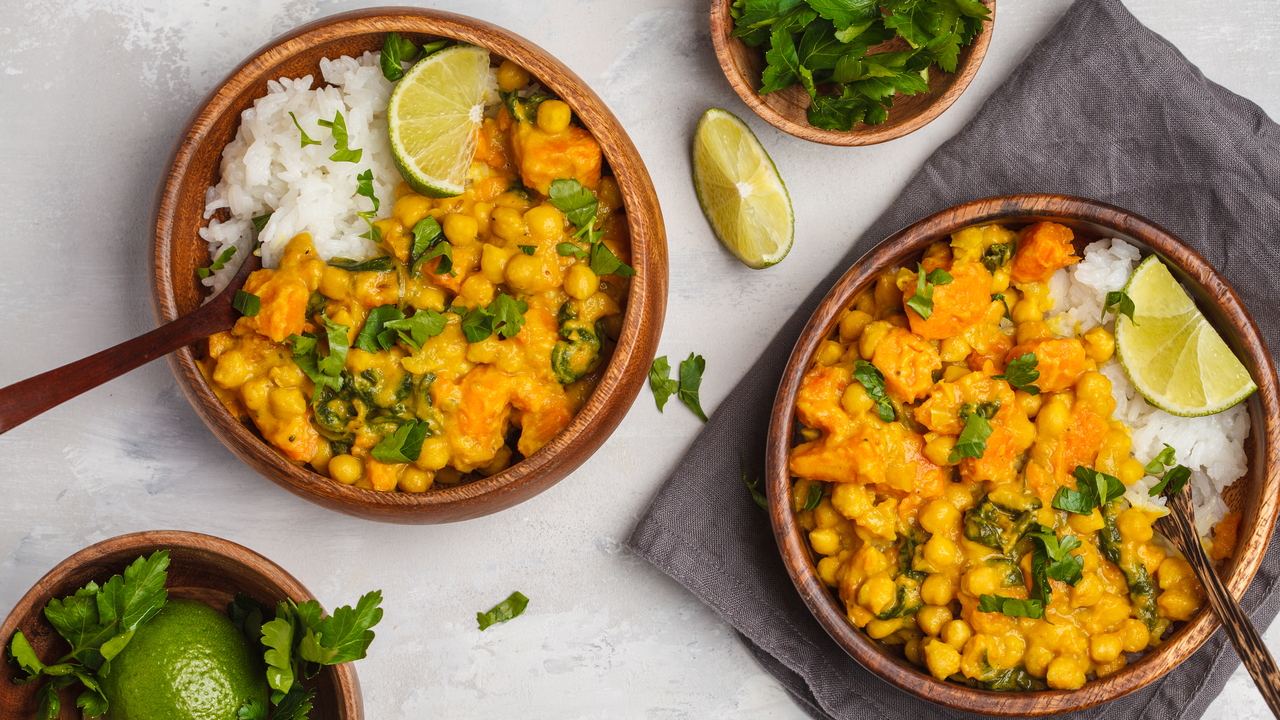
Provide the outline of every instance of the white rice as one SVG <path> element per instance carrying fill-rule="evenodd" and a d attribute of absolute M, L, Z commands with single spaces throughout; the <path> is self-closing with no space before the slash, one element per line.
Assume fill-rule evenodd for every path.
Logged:
<path fill-rule="evenodd" d="M 1133 456 L 1145 464 L 1157 456 L 1166 443 L 1176 449 L 1177 463 L 1185 465 L 1192 471 L 1189 485 L 1192 489 L 1197 528 L 1203 538 L 1209 539 L 1212 528 L 1229 510 L 1222 498 L 1222 491 L 1246 473 L 1243 445 L 1250 429 L 1250 419 L 1243 403 L 1216 415 L 1194 418 L 1176 417 L 1149 405 L 1133 387 L 1119 361 L 1113 357 L 1099 370 L 1111 380 L 1116 407 L 1114 417 L 1132 430 Z M 1056 273 L 1049 283 L 1057 304 L 1050 312 L 1049 326 L 1060 336 L 1075 336 L 1098 326 L 1107 293 L 1123 287 L 1140 259 L 1140 251 L 1120 239 L 1098 241 L 1087 246 L 1081 262 Z M 1147 491 L 1160 480 L 1149 475 L 1130 487 L 1124 497 L 1134 506 L 1165 512 L 1163 497 L 1150 498 Z M 1114 331 L 1114 317 L 1109 315 L 1104 327 Z"/>
<path fill-rule="evenodd" d="M 301 231 L 309 233 L 322 260 L 337 257 L 365 259 L 379 254 L 373 241 L 359 236 L 368 232 L 368 224 L 356 213 L 374 210 L 372 201 L 357 194 L 358 175 L 372 169 L 374 192 L 380 202 L 378 217 L 389 216 L 401 178 L 392 161 L 385 113 L 394 84 L 386 80 L 379 67 L 379 53 L 366 53 L 360 58 L 321 59 L 321 78 L 331 86 L 312 89 L 313 76 L 268 82 L 268 95 L 256 100 L 252 108 L 245 110 L 235 139 L 223 151 L 220 182 L 207 191 L 205 218 L 226 207 L 232 218 L 224 223 L 214 219 L 198 233 L 208 243 L 211 257 L 216 258 L 230 245 L 238 249 L 231 263 L 202 281 L 215 294 L 230 282 L 253 240 L 252 218 L 272 213 L 259 235 L 263 267 L 274 268 L 288 242 Z M 337 111 L 343 114 L 349 138 L 348 147 L 364 151 L 358 163 L 330 161 L 336 145 L 330 129 L 317 125 L 318 120 L 332 121 Z M 307 135 L 321 144 L 301 147 L 301 135 L 288 113 L 292 112 Z M 486 104 L 498 102 L 496 78 L 491 72 L 492 91 L 486 93 Z"/>

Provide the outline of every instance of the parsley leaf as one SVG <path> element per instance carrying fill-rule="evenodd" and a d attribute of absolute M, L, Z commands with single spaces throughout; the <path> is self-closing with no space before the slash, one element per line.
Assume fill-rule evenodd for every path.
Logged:
<path fill-rule="evenodd" d="M 411 62 L 418 53 L 418 47 L 411 41 L 394 32 L 390 32 L 385 39 L 380 58 L 380 67 L 385 78 L 391 82 L 395 82 L 402 78 L 404 74 L 402 63 Z"/>
<path fill-rule="evenodd" d="M 304 148 L 309 145 L 320 145 L 322 142 L 310 138 L 301 127 L 299 122 L 293 112 L 289 112 L 289 114 L 300 133 L 301 137 L 301 143 L 300 148 Z M 256 224 L 256 217 L 255 219 L 255 226 Z"/>
<path fill-rule="evenodd" d="M 814 484 L 809 486 L 805 502 L 803 508 L 805 510 L 815 510 L 820 504 L 825 491 L 820 484 Z"/>
<path fill-rule="evenodd" d="M 256 216 L 251 219 L 252 224 L 256 232 L 261 232 L 274 213 L 267 213 L 263 215 Z"/>
<path fill-rule="evenodd" d="M 943 269 L 939 268 L 927 273 L 924 270 L 923 265 L 919 264 L 917 288 L 915 294 L 905 302 L 906 306 L 917 313 L 921 318 L 926 320 L 931 316 L 933 309 L 933 294 L 935 286 L 948 284 L 953 281 L 953 277 Z"/>
<path fill-rule="evenodd" d="M 1166 472 L 1160 482 L 1158 483 L 1149 490 L 1149 495 L 1154 497 L 1159 494 L 1167 488 L 1169 497 L 1175 496 L 1182 491 L 1190 477 L 1191 470 L 1182 464 L 1172 468 Z"/>
<path fill-rule="evenodd" d="M 1166 443 L 1162 451 L 1145 466 L 1144 470 L 1147 474 L 1156 475 L 1162 474 L 1168 466 L 1172 466 L 1176 464 L 1176 451 L 1173 447 Z"/>
<path fill-rule="evenodd" d="M 876 404 L 879 417 L 885 422 L 893 422 L 896 417 L 896 413 L 885 391 L 885 378 L 879 369 L 869 362 L 862 360 L 854 362 L 853 377 L 861 383 L 869 396 Z"/>
<path fill-rule="evenodd" d="M 255 698 L 248 698 L 242 702 L 236 713 L 236 720 L 268 720 L 268 706 Z"/>
<path fill-rule="evenodd" d="M 434 244 L 432 248 L 420 257 L 415 264 L 415 268 L 428 261 L 434 258 L 441 258 L 432 274 L 440 276 L 447 275 L 452 277 L 457 275 L 453 268 L 452 247 L 450 243 L 446 242 L 439 242 Z"/>
<path fill-rule="evenodd" d="M 567 257 L 571 256 L 580 259 L 588 259 L 589 253 L 581 249 L 571 242 L 563 242 L 556 245 L 557 252 L 560 256 Z"/>
<path fill-rule="evenodd" d="M 315 691 L 305 689 L 299 684 L 294 684 L 289 692 L 281 699 L 276 707 L 272 712 L 272 720 L 307 720 L 309 713 L 312 709 Z"/>
<path fill-rule="evenodd" d="M 208 268 L 198 268 L 196 272 L 200 278 L 207 278 L 215 271 L 221 270 L 225 267 L 225 263 L 231 259 L 235 254 L 238 249 L 234 246 L 229 246 L 214 260 Z"/>
<path fill-rule="evenodd" d="M 580 229 L 587 227 L 595 220 L 598 210 L 598 200 L 594 193 L 574 179 L 566 179 L 562 178 L 553 180 L 551 184 L 549 202 L 555 207 L 563 212 L 568 220 L 576 227 Z"/>
<path fill-rule="evenodd" d="M 278 705 L 293 686 L 295 678 L 293 656 L 294 637 L 295 627 L 292 613 L 287 604 L 282 602 L 278 604 L 276 618 L 262 625 L 262 643 L 267 649 L 264 655 L 268 684 L 272 691 L 271 698 L 273 703 Z"/>
<path fill-rule="evenodd" d="M 1012 617 L 1024 617 L 1036 619 L 1043 617 L 1043 606 L 1039 600 L 1033 599 L 1023 600 L 995 595 L 982 594 L 979 599 L 979 611 L 984 612 L 997 612 Z"/>
<path fill-rule="evenodd" d="M 633 268 L 621 262 L 608 247 L 601 242 L 605 233 L 596 229 L 599 202 L 595 194 L 575 179 L 559 178 L 551 183 L 549 203 L 564 212 L 566 217 L 578 230 L 573 237 L 587 242 L 592 246 L 590 252 L 590 267 L 597 276 L 616 274 L 622 277 L 629 277 L 636 274 Z M 584 260 L 588 254 L 571 243 L 565 242 L 557 245 L 557 253 L 564 257 L 573 256 Z"/>
<path fill-rule="evenodd" d="M 420 309 L 412 317 L 404 318 L 402 312 L 400 318 L 388 320 L 383 325 L 385 329 L 396 331 L 401 342 L 420 350 L 426 340 L 442 333 L 446 325 L 446 320 L 443 314 L 431 309 Z M 379 335 L 379 344 L 384 339 Z"/>
<path fill-rule="evenodd" d="M 1031 598 L 1038 600 L 1046 607 L 1050 604 L 1051 592 L 1049 578 L 1074 586 L 1082 579 L 1083 557 L 1072 555 L 1070 551 L 1082 547 L 1079 539 L 1072 535 L 1064 536 L 1060 541 L 1053 529 L 1039 524 L 1037 531 L 1028 534 L 1035 542 L 1032 559 L 1032 587 L 1030 594 Z"/>
<path fill-rule="evenodd" d="M 971 411 L 965 419 L 965 424 L 948 458 L 948 462 L 955 463 L 966 457 L 971 458 L 981 458 L 985 452 L 986 442 L 993 430 L 988 419 L 979 412 Z"/>
<path fill-rule="evenodd" d="M 466 313 L 461 322 L 461 328 L 468 342 L 476 343 L 484 340 L 491 336 L 494 330 L 494 318 L 486 309 L 478 306 Z"/>
<path fill-rule="evenodd" d="M 518 248 L 525 254 L 531 256 L 535 254 L 537 249 L 536 246 L 528 245 L 518 245 Z"/>
<path fill-rule="evenodd" d="M 1031 395 L 1039 395 L 1040 389 L 1034 383 L 1041 374 L 1035 369 L 1038 363 L 1037 357 L 1034 353 L 1028 352 L 1008 363 L 1003 374 L 993 375 L 992 379 L 1006 380 L 1015 390 L 1021 390 Z"/>
<path fill-rule="evenodd" d="M 662 356 L 654 359 L 649 372 L 649 382 L 658 408 L 661 413 L 670 396 L 677 393 L 679 389 L 678 381 L 670 378 L 671 369 L 666 356 Z"/>
<path fill-rule="evenodd" d="M 386 332 L 386 324 L 392 321 L 403 320 L 406 316 L 396 305 L 383 305 L 374 308 L 370 311 L 361 330 L 352 346 L 367 352 L 376 353 L 382 350 L 389 350 L 394 343 L 397 336 L 395 332 Z M 295 355 L 298 348 L 295 344 Z"/>
<path fill-rule="evenodd" d="M 329 345 L 329 353 L 325 358 L 318 360 L 318 368 L 325 374 L 331 376 L 338 376 L 345 365 L 349 344 L 347 333 L 350 327 L 333 322 L 326 316 L 320 316 L 326 329 L 326 333 Z"/>
<path fill-rule="evenodd" d="M 329 158 L 332 162 L 359 162 L 362 156 L 362 149 L 348 149 L 349 140 L 344 118 L 340 111 L 336 111 L 334 121 L 317 120 L 317 124 L 330 129 L 335 142 L 335 151 Z"/>
<path fill-rule="evenodd" d="M 529 599 L 517 590 L 506 599 L 487 612 L 477 612 L 478 628 L 483 631 L 492 625 L 508 621 L 522 614 L 528 606 Z"/>
<path fill-rule="evenodd" d="M 1100 323 L 1104 322 L 1108 312 L 1115 312 L 1117 320 L 1121 315 L 1127 315 L 1132 322 L 1137 325 L 1136 321 L 1134 318 L 1135 306 L 1131 298 L 1122 290 L 1117 291 L 1111 291 L 1106 294 L 1104 307 Z"/>
<path fill-rule="evenodd" d="M 1099 507 L 1124 494 L 1125 488 L 1119 479 L 1078 464 L 1073 473 L 1077 487 L 1076 491 L 1065 487 L 1059 488 L 1051 503 L 1053 508 L 1081 515 L 1090 515 L 1095 507 Z"/>
<path fill-rule="evenodd" d="M 380 202 L 374 191 L 372 180 L 373 175 L 371 170 L 367 170 L 357 176 L 358 185 L 357 190 L 357 195 L 369 198 L 373 204 L 373 212 L 365 211 L 358 214 L 367 220 L 377 212 L 380 206 Z"/>
<path fill-rule="evenodd" d="M 261 303 L 259 296 L 242 290 L 237 290 L 232 301 L 232 307 L 246 316 L 252 317 L 257 315 L 260 311 Z"/>
<path fill-rule="evenodd" d="M 770 36 L 771 45 L 765 56 L 767 65 L 762 76 L 762 84 L 758 92 L 762 95 L 789 87 L 800 81 L 801 66 L 797 50 L 791 32 L 784 29 L 775 29 Z"/>
<path fill-rule="evenodd" d="M 709 420 L 700 406 L 699 392 L 702 376 L 705 369 L 705 361 L 702 356 L 691 353 L 688 359 L 681 362 L 679 368 L 678 397 L 705 422 Z"/>
<path fill-rule="evenodd" d="M 413 241 L 410 252 L 410 265 L 415 275 L 420 275 L 418 267 L 425 253 L 444 240 L 442 228 L 434 217 L 428 216 L 416 223 L 413 229 Z M 449 254 L 450 267 L 443 269 L 440 274 L 451 271 L 451 254 Z"/>
<path fill-rule="evenodd" d="M 27 673 L 27 680 L 33 679 L 39 676 L 46 667 L 39 659 L 21 631 L 16 631 L 10 643 L 9 652 L 10 658 L 18 663 L 19 667 Z"/>
<path fill-rule="evenodd" d="M 764 510 L 768 510 L 767 498 L 760 488 L 763 479 L 759 477 L 750 479 L 745 468 L 745 461 L 740 453 L 740 466 L 743 481 L 749 491 L 752 501 L 759 507 Z"/>
<path fill-rule="evenodd" d="M 528 304 L 504 293 L 499 295 L 487 308 L 495 320 L 494 329 L 506 338 L 514 338 L 525 324 L 524 313 L 528 311 Z"/>
<path fill-rule="evenodd" d="M 375 633 L 370 629 L 382 619 L 383 611 L 379 606 L 382 600 L 380 591 L 375 590 L 360 598 L 354 609 L 349 606 L 338 607 L 330 616 L 324 617 L 307 630 L 299 646 L 299 654 L 303 660 L 326 665 L 332 665 L 366 658 L 368 647 L 375 637 Z M 318 602 L 314 610 L 319 612 Z"/>
<path fill-rule="evenodd" d="M 385 436 L 378 444 L 373 447 L 371 453 L 376 460 L 385 464 L 406 463 L 415 462 L 420 455 L 423 442 L 428 436 L 430 432 L 430 426 L 412 419 L 403 424 L 390 435 Z"/>
<path fill-rule="evenodd" d="M 591 252 L 590 268 L 598 277 L 610 274 L 616 274 L 620 277 L 630 277 L 636 274 L 634 269 L 620 261 L 604 243 L 600 242 L 594 245 Z"/>

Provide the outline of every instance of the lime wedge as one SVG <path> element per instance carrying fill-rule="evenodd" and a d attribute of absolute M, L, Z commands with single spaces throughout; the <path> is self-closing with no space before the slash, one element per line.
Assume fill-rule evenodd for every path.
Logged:
<path fill-rule="evenodd" d="M 391 147 L 395 163 L 404 180 L 419 194 L 432 197 L 452 197 L 462 194 L 477 144 L 477 131 L 483 120 L 485 92 L 489 87 L 489 51 L 472 45 L 458 45 L 437 52 L 420 61 L 399 81 L 390 98 L 387 114 Z"/>
<path fill-rule="evenodd" d="M 773 162 L 756 137 L 744 122 L 725 110 L 713 108 L 704 113 L 696 127 L 693 151 L 694 182 L 700 205 L 717 237 L 734 255 L 751 268 L 759 269 L 779 263 L 791 249 L 794 233 L 794 218 L 790 198 Z"/>
<path fill-rule="evenodd" d="M 1160 260 L 1153 255 L 1141 261 L 1124 289 L 1134 303 L 1133 320 L 1121 315 L 1116 322 L 1116 350 L 1122 366 L 1137 390 L 1153 405 L 1173 415 L 1190 417 L 1214 414 L 1233 407 L 1258 389 L 1248 372 Z"/>

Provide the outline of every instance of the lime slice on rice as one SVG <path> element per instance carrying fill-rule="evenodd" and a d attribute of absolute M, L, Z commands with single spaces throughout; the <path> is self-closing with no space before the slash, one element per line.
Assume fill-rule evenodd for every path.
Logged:
<path fill-rule="evenodd" d="M 1124 288 L 1135 307 L 1132 321 L 1126 316 L 1119 316 L 1116 325 L 1116 350 L 1123 368 L 1137 390 L 1153 405 L 1173 415 L 1191 417 L 1219 413 L 1240 403 L 1257 389 L 1249 373 L 1158 258 L 1153 255 L 1141 261 Z"/>
<path fill-rule="evenodd" d="M 790 198 L 773 162 L 756 137 L 744 122 L 725 110 L 713 108 L 706 111 L 699 121 L 695 133 L 693 152 L 694 183 L 700 205 L 717 237 L 734 255 L 751 268 L 760 269 L 779 263 L 787 254 L 793 244 L 794 218 Z"/>
<path fill-rule="evenodd" d="M 390 140 L 395 165 L 406 182 L 418 193 L 430 197 L 452 197 L 462 194 L 477 145 L 477 131 L 483 120 L 485 92 L 489 87 L 489 51 L 472 45 L 458 45 L 437 52 L 420 61 L 399 81 L 390 98 L 387 114 Z"/>

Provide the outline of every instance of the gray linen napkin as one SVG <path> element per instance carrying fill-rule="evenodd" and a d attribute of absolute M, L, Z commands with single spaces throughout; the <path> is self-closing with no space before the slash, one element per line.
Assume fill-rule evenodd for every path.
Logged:
<path fill-rule="evenodd" d="M 1234 285 L 1272 345 L 1280 348 L 1280 273 L 1277 269 L 1280 219 L 1280 129 L 1255 105 L 1209 81 L 1169 43 L 1143 26 L 1116 0 L 1079 0 L 967 125 L 928 160 L 899 197 L 804 302 L 721 406 L 660 492 L 628 541 L 631 548 L 688 588 L 735 627 L 755 656 L 815 718 L 970 718 L 916 698 L 871 675 L 833 642 L 807 610 L 784 570 L 766 515 L 752 503 L 742 483 L 738 457 L 746 456 L 750 473 L 761 474 L 769 413 L 784 364 L 805 322 L 834 281 L 858 258 L 894 231 L 933 212 L 976 198 L 1024 192 L 1064 193 L 1097 199 L 1136 211 L 1189 242 Z M 1239 663 L 1234 651 L 1220 630 L 1187 662 L 1143 690 L 1073 717 L 1199 718 Z M 1274 541 L 1242 604 L 1260 627 L 1267 627 L 1280 609 L 1280 553 Z"/>

